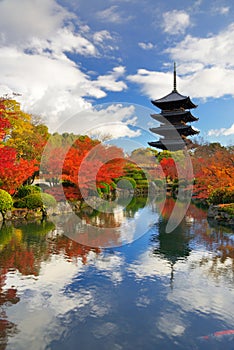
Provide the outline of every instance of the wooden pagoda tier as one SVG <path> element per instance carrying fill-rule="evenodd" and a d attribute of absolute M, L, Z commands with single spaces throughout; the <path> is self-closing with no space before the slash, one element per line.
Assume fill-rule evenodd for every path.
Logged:
<path fill-rule="evenodd" d="M 151 101 L 153 104 L 161 110 L 160 114 L 152 114 L 151 117 L 159 122 L 160 126 L 155 128 L 151 128 L 150 131 L 164 137 L 155 142 L 147 142 L 150 146 L 165 150 L 177 151 L 183 149 L 187 146 L 191 147 L 192 141 L 188 140 L 186 136 L 191 136 L 199 133 L 199 131 L 195 130 L 189 125 L 185 123 L 192 122 L 199 120 L 191 114 L 190 109 L 198 107 L 191 100 L 189 96 L 184 96 L 177 92 L 176 85 L 176 68 L 174 62 L 174 87 L 173 91 L 169 94 L 159 99 Z"/>
<path fill-rule="evenodd" d="M 174 133 L 175 132 L 175 128 L 179 134 L 183 136 L 187 136 L 194 135 L 199 133 L 199 131 L 195 130 L 190 126 L 182 123 L 178 124 L 171 125 L 173 124 L 168 125 L 164 125 L 159 127 L 160 128 L 150 128 L 150 131 L 157 134 L 161 135 L 168 138 L 172 133 L 174 129 Z"/>
<path fill-rule="evenodd" d="M 148 143 L 151 147 L 158 148 L 164 150 L 177 151 L 183 149 L 184 149 L 185 145 L 187 147 L 193 148 L 193 144 L 191 140 L 187 139 L 169 139 L 171 140 L 165 139 L 160 139 L 159 141 L 153 142 L 148 142 Z"/>
<path fill-rule="evenodd" d="M 178 120 L 185 123 L 190 122 L 198 121 L 198 118 L 194 117 L 191 113 L 191 112 L 187 110 L 179 109 L 180 110 L 168 111 L 163 111 L 159 114 L 151 114 L 151 117 L 161 123 L 165 123 L 165 121 L 169 121 L 172 124 L 178 123 Z"/>

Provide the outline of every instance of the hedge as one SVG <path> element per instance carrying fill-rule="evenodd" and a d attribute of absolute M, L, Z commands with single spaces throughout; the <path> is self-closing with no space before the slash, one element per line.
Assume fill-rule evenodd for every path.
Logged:
<path fill-rule="evenodd" d="M 27 196 L 32 194 L 41 193 L 41 190 L 39 186 L 29 185 L 24 185 L 26 186 L 21 186 L 18 191 L 17 193 L 17 197 L 19 198 L 23 198 Z"/>
<path fill-rule="evenodd" d="M 223 204 L 234 203 L 234 189 L 228 188 L 218 188 L 213 191 L 209 197 L 209 202 L 212 204 Z"/>
<path fill-rule="evenodd" d="M 0 211 L 3 215 L 5 213 L 13 207 L 13 202 L 12 198 L 10 194 L 4 190 L 0 189 Z"/>
<path fill-rule="evenodd" d="M 26 208 L 30 209 L 43 208 L 55 207 L 57 204 L 56 200 L 55 199 L 52 195 L 45 193 L 34 193 L 36 194 L 31 194 L 15 202 L 14 205 L 17 208 Z"/>

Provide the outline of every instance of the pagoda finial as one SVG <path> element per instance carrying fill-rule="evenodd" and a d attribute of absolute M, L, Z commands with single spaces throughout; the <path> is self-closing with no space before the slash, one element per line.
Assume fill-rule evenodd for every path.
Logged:
<path fill-rule="evenodd" d="M 174 61 L 174 87 L 173 92 L 177 92 L 176 85 L 176 64 Z"/>

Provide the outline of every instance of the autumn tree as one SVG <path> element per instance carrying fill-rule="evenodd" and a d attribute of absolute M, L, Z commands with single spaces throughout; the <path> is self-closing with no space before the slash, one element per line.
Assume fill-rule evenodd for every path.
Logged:
<path fill-rule="evenodd" d="M 77 139 L 66 155 L 63 167 L 62 179 L 70 182 L 79 187 L 85 188 L 89 191 L 95 190 L 96 186 L 100 188 L 104 182 L 112 187 L 113 180 L 123 174 L 124 159 L 124 155 L 122 150 L 114 146 L 107 146 L 102 144 L 97 140 L 93 140 L 87 136 Z M 96 180 L 94 183 L 94 177 L 95 176 Z"/>
<path fill-rule="evenodd" d="M 57 184 L 62 181 L 65 195 L 69 199 L 74 198 L 75 199 L 81 198 L 80 190 L 85 190 L 87 194 L 97 190 L 97 188 L 101 188 L 107 184 L 112 189 L 114 185 L 113 179 L 123 175 L 124 155 L 122 150 L 114 146 L 108 146 L 103 144 L 98 140 L 94 140 L 85 135 L 83 136 L 78 136 L 71 146 L 70 143 L 71 139 L 67 144 L 63 139 L 63 147 L 60 143 L 56 143 L 60 146 L 54 145 L 54 140 L 52 137 L 52 142 L 49 141 L 44 152 L 41 164 L 41 176 L 43 177 L 53 185 Z M 46 192 L 53 194 L 58 199 L 63 197 L 61 193 L 62 188 L 59 186 L 50 189 Z M 59 138 L 58 135 L 55 135 L 58 142 Z"/>
<path fill-rule="evenodd" d="M 33 160 L 35 159 L 39 162 L 44 147 L 49 137 L 48 128 L 44 125 L 37 121 L 34 125 L 32 116 L 22 111 L 20 105 L 17 101 L 10 99 L 1 99 L 1 114 L 4 119 L 7 120 L 10 125 L 7 135 L 5 143 L 7 146 L 12 147 L 17 151 L 17 159 L 22 158 L 28 160 Z"/>
<path fill-rule="evenodd" d="M 31 122 L 31 116 L 21 111 L 20 106 L 16 101 L 8 99 L 0 99 L 0 187 L 12 194 L 27 180 L 34 175 L 38 168 L 40 157 L 48 135 L 47 127 L 40 125 L 33 125 Z"/>
<path fill-rule="evenodd" d="M 216 189 L 220 188 L 227 189 L 234 189 L 234 153 L 233 148 L 228 148 L 224 147 L 219 144 L 215 143 L 216 144 L 204 145 L 197 149 L 192 157 L 195 179 L 194 190 L 197 198 L 208 198 L 211 193 Z"/>

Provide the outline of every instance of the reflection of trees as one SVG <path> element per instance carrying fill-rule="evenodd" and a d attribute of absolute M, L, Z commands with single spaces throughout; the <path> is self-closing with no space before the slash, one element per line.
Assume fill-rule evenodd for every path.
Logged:
<path fill-rule="evenodd" d="M 207 267 L 208 274 L 213 276 L 217 281 L 223 278 L 233 284 L 234 280 L 234 243 L 233 239 L 232 232 L 229 227 L 223 227 L 220 225 L 214 224 L 201 219 L 200 221 L 204 225 L 199 225 L 200 229 L 199 231 L 197 227 L 194 227 L 194 230 L 197 236 L 198 243 L 205 243 L 207 249 L 215 254 L 210 257 L 202 257 L 199 262 L 193 265 Z"/>
<path fill-rule="evenodd" d="M 54 219 L 59 230 L 75 241 L 87 246 L 96 247 L 107 247 L 120 246 L 126 238 L 122 236 L 121 227 L 123 223 L 126 223 L 128 218 L 133 218 L 138 210 L 145 207 L 147 202 L 147 198 L 139 198 L 133 197 L 131 201 L 126 205 L 126 199 L 119 199 L 117 203 L 107 203 L 107 206 L 100 206 L 100 211 L 97 210 L 89 206 L 84 206 L 78 213 L 64 216 L 64 218 L 60 217 Z M 129 236 L 130 240 L 133 236 Z M 121 207 L 123 203 L 125 206 Z"/>
<path fill-rule="evenodd" d="M 104 212 L 106 211 L 101 212 L 90 207 L 85 207 L 84 209 L 80 211 L 79 216 L 82 220 L 85 220 L 86 224 L 91 225 L 102 228 L 102 227 L 107 228 L 121 227 L 121 222 L 118 221 L 118 217 L 116 217 L 115 212 Z"/>
<path fill-rule="evenodd" d="M 81 259 L 83 264 L 86 264 L 87 260 L 87 257 L 90 252 L 91 251 L 97 254 L 98 254 L 102 251 L 98 248 L 92 248 L 81 244 L 74 241 L 70 239 L 66 236 L 57 236 L 51 240 L 50 243 L 50 249 L 53 254 L 62 254 L 65 256 L 66 260 L 70 261 L 77 262 L 78 259 Z"/>
<path fill-rule="evenodd" d="M 49 259 L 52 254 L 60 254 L 64 256 L 67 261 L 75 261 L 79 258 L 86 264 L 88 252 L 93 251 L 97 254 L 101 251 L 98 248 L 94 249 L 82 245 L 71 240 L 67 236 L 53 234 L 55 227 L 53 223 L 45 221 L 42 223 L 31 223 L 15 227 L 9 224 L 2 227 L 0 231 L 0 304 L 1 309 L 0 316 L 0 349 L 5 349 L 9 337 L 14 335 L 17 331 L 16 325 L 8 320 L 6 310 L 8 307 L 19 302 L 19 297 L 17 297 L 17 289 L 14 288 L 4 289 L 7 272 L 18 270 L 23 276 L 27 275 L 38 276 L 40 271 L 41 263 Z"/>
<path fill-rule="evenodd" d="M 160 247 L 155 249 L 155 253 L 160 253 L 170 261 L 173 263 L 175 263 L 177 259 L 182 258 L 188 256 L 191 250 L 189 247 L 189 242 L 192 237 L 190 233 L 190 226 L 185 217 L 179 225 L 170 233 L 166 233 L 166 227 L 171 214 L 175 205 L 175 200 L 172 198 L 167 198 L 163 204 L 161 203 L 158 204 L 161 210 L 161 215 L 159 221 L 157 225 L 158 229 L 158 235 L 153 237 L 153 241 L 157 241 Z"/>
<path fill-rule="evenodd" d="M 17 295 L 17 289 L 13 288 L 10 288 L 6 290 L 3 290 L 3 289 L 5 282 L 5 278 L 6 271 L 4 268 L 0 268 L 1 275 L 0 276 L 0 305 L 1 309 L 0 316 L 0 349 L 5 349 L 7 344 L 8 338 L 13 335 L 17 332 L 17 328 L 15 324 L 9 321 L 8 321 L 5 309 L 5 306 L 9 307 L 11 305 L 18 303 L 20 299 Z"/>
<path fill-rule="evenodd" d="M 103 213 L 100 219 L 98 215 L 94 217 L 87 217 L 87 215 L 82 216 L 82 219 L 73 214 L 72 215 L 68 215 L 64 218 L 60 217 L 56 218 L 57 226 L 61 232 L 62 232 L 71 239 L 81 245 L 92 247 L 101 247 L 116 246 L 120 244 L 120 231 L 118 228 L 119 225 L 112 213 Z M 109 228 L 109 226 L 112 221 L 113 226 Z M 107 218 L 107 222 L 105 226 L 105 219 L 103 218 Z M 95 221 L 96 225 L 91 224 Z"/>
<path fill-rule="evenodd" d="M 54 227 L 53 223 L 46 221 L 42 222 L 44 223 L 38 222 L 25 224 L 15 228 L 11 225 L 3 225 L 0 235 L 0 245 L 4 245 L 4 249 L 0 253 L 0 266 L 8 270 L 11 269 L 16 269 L 24 275 L 32 275 L 36 276 L 39 274 L 40 266 L 41 261 L 47 260 L 49 258 L 49 254 L 47 250 L 46 235 L 49 231 L 53 229 Z M 3 237 L 8 237 L 8 241 L 6 244 L 6 239 Z"/>
<path fill-rule="evenodd" d="M 174 265 L 178 260 L 185 259 L 190 254 L 191 248 L 189 247 L 189 243 L 192 237 L 190 234 L 189 226 L 184 218 L 182 221 L 172 232 L 168 233 L 166 231 L 166 227 L 171 213 L 174 207 L 175 203 L 174 199 L 170 198 L 167 198 L 164 204 L 163 208 L 161 207 L 161 216 L 158 223 L 155 225 L 158 229 L 158 234 L 152 236 L 152 242 L 157 245 L 153 249 L 153 253 L 160 256 L 170 262 L 171 266 L 171 282 L 173 279 L 173 272 Z M 160 206 L 163 204 L 159 203 Z"/>
<path fill-rule="evenodd" d="M 208 256 L 202 257 L 196 262 L 191 263 L 193 267 L 199 267 L 207 265 L 209 274 L 218 279 L 222 277 L 234 279 L 234 248 L 233 239 L 228 228 L 216 225 L 211 226 L 207 220 L 206 211 L 192 204 L 190 206 L 184 218 L 174 231 L 170 233 L 166 233 L 166 226 L 176 202 L 171 198 L 167 198 L 164 205 L 161 202 L 157 204 L 161 212 L 161 216 L 157 225 L 158 229 L 158 234 L 153 236 L 152 241 L 156 246 L 153 250 L 154 254 L 160 255 L 171 263 L 172 269 L 172 278 L 173 276 L 173 267 L 177 260 L 184 259 L 191 253 L 191 241 L 197 245 L 205 246 L 205 248 L 214 254 Z"/>
<path fill-rule="evenodd" d="M 134 217 L 134 216 L 138 210 L 144 208 L 146 206 L 148 198 L 146 197 L 138 197 L 134 196 L 129 204 L 127 205 L 125 210 L 127 217 Z"/>
<path fill-rule="evenodd" d="M 153 237 L 152 241 L 158 243 L 158 247 L 154 249 L 154 254 L 159 254 L 174 264 L 178 259 L 182 259 L 188 256 L 191 250 L 189 246 L 189 241 L 191 240 L 191 236 L 189 234 L 188 229 L 186 226 L 186 222 L 183 221 L 174 231 L 170 233 L 166 233 L 167 220 L 163 219 L 160 219 L 158 225 L 157 223 L 158 229 L 159 234 Z"/>

